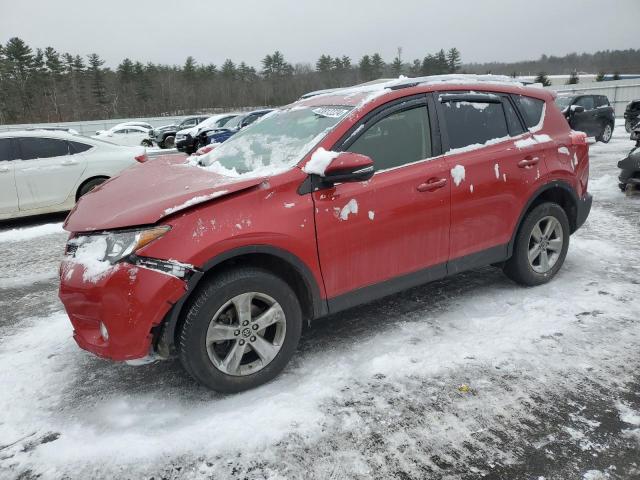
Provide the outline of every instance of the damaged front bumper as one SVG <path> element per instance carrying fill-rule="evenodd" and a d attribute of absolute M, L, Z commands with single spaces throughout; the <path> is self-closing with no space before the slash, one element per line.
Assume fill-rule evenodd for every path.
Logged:
<path fill-rule="evenodd" d="M 151 354 L 154 334 L 167 314 L 185 295 L 189 278 L 197 271 L 190 266 L 177 262 L 132 256 L 128 261 L 116 263 L 100 278 L 87 281 L 84 277 L 84 268 L 66 256 L 61 265 L 59 297 L 64 305 L 74 329 L 73 337 L 80 347 L 100 357 L 112 360 L 123 361 L 144 358 Z"/>

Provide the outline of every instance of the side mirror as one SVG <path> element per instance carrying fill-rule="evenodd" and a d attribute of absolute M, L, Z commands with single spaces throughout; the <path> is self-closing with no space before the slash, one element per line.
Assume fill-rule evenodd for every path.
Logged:
<path fill-rule="evenodd" d="M 576 105 L 572 105 L 570 108 L 570 112 L 574 114 L 577 113 L 583 113 L 585 110 L 586 109 L 582 106 Z"/>
<path fill-rule="evenodd" d="M 324 174 L 322 178 L 324 183 L 335 183 L 356 182 L 369 180 L 375 172 L 373 160 L 368 156 L 352 152 L 342 152 L 333 159 L 325 169 Z"/>

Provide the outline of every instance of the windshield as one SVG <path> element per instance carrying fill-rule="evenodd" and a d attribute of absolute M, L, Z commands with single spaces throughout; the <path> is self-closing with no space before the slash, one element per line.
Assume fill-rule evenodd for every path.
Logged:
<path fill-rule="evenodd" d="M 237 117 L 237 115 L 233 115 L 231 116 L 225 117 L 221 119 L 216 122 L 216 126 L 220 128 L 226 125 L 233 119 Z"/>
<path fill-rule="evenodd" d="M 212 170 L 229 175 L 240 175 L 252 172 L 259 173 L 273 173 L 273 170 L 287 169 L 292 167 L 336 125 L 353 107 L 331 106 L 327 107 L 295 107 L 290 109 L 274 111 L 240 132 L 208 154 L 199 161 Z"/>
<path fill-rule="evenodd" d="M 237 129 L 242 121 L 246 116 L 247 115 L 238 115 L 230 120 L 229 122 L 224 125 L 224 128 L 232 130 Z"/>
<path fill-rule="evenodd" d="M 570 106 L 572 102 L 574 97 L 567 96 L 563 96 L 561 97 L 557 97 L 555 101 L 556 105 L 561 109 L 559 110 L 563 110 Z"/>

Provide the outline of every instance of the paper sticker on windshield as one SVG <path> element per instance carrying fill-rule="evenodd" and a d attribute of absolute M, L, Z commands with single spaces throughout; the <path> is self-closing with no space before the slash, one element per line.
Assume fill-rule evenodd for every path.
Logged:
<path fill-rule="evenodd" d="M 320 116 L 332 118 L 338 118 L 346 114 L 349 110 L 344 108 L 330 107 L 319 107 L 312 110 L 312 112 Z"/>

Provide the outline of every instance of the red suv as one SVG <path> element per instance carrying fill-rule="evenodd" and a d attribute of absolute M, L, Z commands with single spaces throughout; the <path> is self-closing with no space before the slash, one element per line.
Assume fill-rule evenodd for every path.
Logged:
<path fill-rule="evenodd" d="M 198 160 L 166 157 L 135 166 L 81 198 L 64 225 L 71 234 L 61 268 L 60 297 L 69 314 L 78 346 L 99 356 L 118 361 L 177 354 L 186 370 L 201 383 L 217 391 L 234 392 L 254 387 L 274 378 L 294 355 L 303 323 L 448 275 L 488 264 L 498 265 L 515 282 L 530 286 L 546 283 L 562 268 L 571 235 L 583 224 L 591 208 L 591 195 L 587 193 L 588 151 L 585 135 L 571 130 L 549 91 L 484 77 L 426 77 L 325 93 L 275 111 Z"/>

